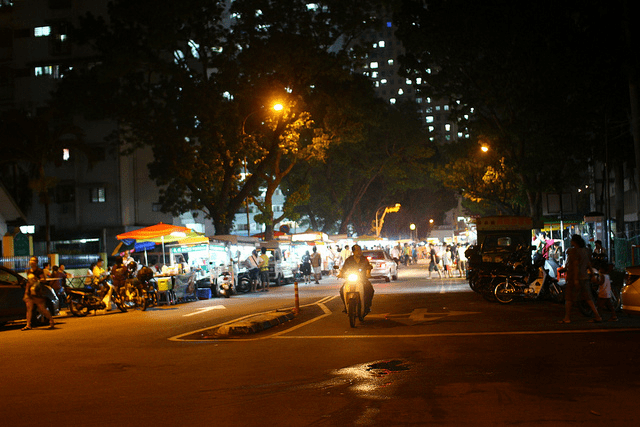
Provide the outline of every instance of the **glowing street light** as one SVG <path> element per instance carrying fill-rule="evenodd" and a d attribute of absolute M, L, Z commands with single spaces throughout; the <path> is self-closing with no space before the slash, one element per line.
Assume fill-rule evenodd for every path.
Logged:
<path fill-rule="evenodd" d="M 481 151 L 485 153 L 489 151 L 489 147 L 486 145 L 482 145 L 481 147 Z"/>
<path fill-rule="evenodd" d="M 376 211 L 375 224 L 376 237 L 380 236 L 381 229 L 383 225 L 384 221 L 384 216 L 389 212 L 398 212 L 401 206 L 401 204 L 396 202 L 395 206 L 386 207 L 382 207 L 380 208 Z M 378 215 L 381 209 L 385 209 L 380 220 L 380 224 L 378 221 Z"/>

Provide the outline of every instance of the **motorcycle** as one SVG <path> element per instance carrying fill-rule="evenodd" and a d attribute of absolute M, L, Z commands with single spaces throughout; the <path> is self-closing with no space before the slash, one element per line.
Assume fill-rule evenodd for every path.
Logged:
<path fill-rule="evenodd" d="M 557 280 L 550 276 L 544 266 L 544 258 L 540 258 L 531 265 L 525 267 L 518 272 L 517 269 L 512 274 L 506 275 L 498 281 L 494 289 L 494 294 L 497 301 L 504 304 L 511 303 L 515 298 L 526 299 L 551 299 L 552 301 L 560 303 L 564 301 L 564 293 L 563 288 L 559 285 Z"/>
<path fill-rule="evenodd" d="M 102 286 L 110 288 L 106 292 L 101 293 L 98 286 L 93 286 L 81 288 L 65 287 L 65 292 L 67 296 L 66 302 L 72 314 L 78 317 L 85 317 L 91 310 L 95 311 L 108 308 L 104 297 L 111 293 L 111 299 L 122 312 L 126 312 L 127 309 L 121 296 L 117 293 L 112 293 L 113 286 L 103 281 Z"/>
<path fill-rule="evenodd" d="M 140 309 L 144 311 L 149 307 L 156 306 L 158 303 L 158 297 L 157 286 L 154 279 L 152 270 L 145 266 L 138 271 L 135 276 L 130 278 L 125 281 L 125 285 L 120 290 L 123 298 L 127 306 Z"/>
<path fill-rule="evenodd" d="M 356 271 L 352 271 L 348 272 L 344 286 L 344 300 L 349 321 L 351 327 L 355 329 L 357 317 L 362 322 L 365 316 L 365 311 L 364 304 L 365 300 L 364 295 L 364 283 L 366 279 L 363 270 L 359 269 Z"/>

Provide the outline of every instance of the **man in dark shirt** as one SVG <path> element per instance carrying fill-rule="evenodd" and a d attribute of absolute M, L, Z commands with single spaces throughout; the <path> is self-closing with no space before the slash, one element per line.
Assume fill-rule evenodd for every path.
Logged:
<path fill-rule="evenodd" d="M 362 255 L 362 248 L 358 245 L 354 245 L 352 248 L 352 255 L 346 259 L 338 276 L 342 278 L 348 277 L 349 272 L 361 270 L 365 273 L 365 277 L 370 277 L 370 273 L 373 268 L 366 257 Z M 374 293 L 374 289 L 369 280 L 365 280 L 364 284 L 364 314 L 366 315 L 370 310 Z M 340 289 L 340 295 L 344 305 L 345 304 L 344 291 L 344 284 Z M 345 313 L 346 311 L 346 304 L 345 306 Z"/>

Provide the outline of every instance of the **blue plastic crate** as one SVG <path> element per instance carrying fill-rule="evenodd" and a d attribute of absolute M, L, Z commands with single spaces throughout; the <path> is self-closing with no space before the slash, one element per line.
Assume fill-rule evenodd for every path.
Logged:
<path fill-rule="evenodd" d="M 198 299 L 204 300 L 205 299 L 210 299 L 211 297 L 211 289 L 209 288 L 198 288 L 197 291 L 197 295 Z"/>

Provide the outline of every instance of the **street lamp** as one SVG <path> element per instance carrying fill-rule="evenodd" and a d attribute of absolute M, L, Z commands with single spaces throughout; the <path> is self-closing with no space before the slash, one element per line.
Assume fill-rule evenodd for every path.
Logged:
<path fill-rule="evenodd" d="M 376 237 L 380 236 L 381 229 L 383 225 L 386 213 L 391 212 L 398 212 L 401 206 L 400 203 L 397 203 L 393 206 L 387 207 L 383 207 L 379 208 L 376 212 L 375 221 L 375 225 Z M 383 209 L 384 209 L 384 211 L 381 218 L 379 223 L 378 219 L 379 212 Z"/>
<path fill-rule="evenodd" d="M 416 229 L 417 229 L 416 225 L 413 223 L 410 224 L 410 229 L 412 232 L 412 239 L 417 240 L 417 233 Z M 415 239 L 413 235 L 415 231 Z"/>

